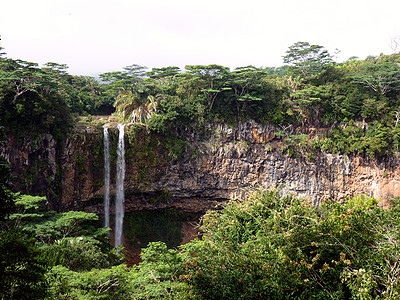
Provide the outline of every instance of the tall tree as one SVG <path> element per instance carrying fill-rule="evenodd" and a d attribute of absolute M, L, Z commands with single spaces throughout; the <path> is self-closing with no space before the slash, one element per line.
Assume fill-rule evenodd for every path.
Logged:
<path fill-rule="evenodd" d="M 298 42 L 289 47 L 289 48 L 286 52 L 286 54 L 283 58 L 284 63 L 289 64 L 293 73 L 297 75 L 301 75 L 305 77 L 309 77 L 320 73 L 326 69 L 329 65 L 333 63 L 332 57 L 326 49 L 322 46 L 316 45 L 312 45 L 307 42 Z"/>

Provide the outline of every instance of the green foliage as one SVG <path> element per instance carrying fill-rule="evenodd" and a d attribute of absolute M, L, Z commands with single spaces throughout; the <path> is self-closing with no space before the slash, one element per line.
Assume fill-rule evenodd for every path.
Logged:
<path fill-rule="evenodd" d="M 71 112 L 82 115 L 91 114 L 95 115 L 100 114 L 112 114 L 115 110 L 112 106 L 115 100 L 115 96 L 110 95 L 108 86 L 105 86 L 98 82 L 95 78 L 84 76 L 73 76 L 65 74 L 59 81 L 62 88 L 61 91 L 62 95 L 65 99 Z"/>
<path fill-rule="evenodd" d="M 36 63 L 0 57 L 0 118 L 7 132 L 35 135 L 51 132 L 59 141 L 65 138 L 71 125 L 71 113 L 84 115 L 109 114 L 117 110 L 117 115 L 126 121 L 143 123 L 149 131 L 165 134 L 173 133 L 178 136 L 188 128 L 199 130 L 207 122 L 224 122 L 232 124 L 251 119 L 261 123 L 271 123 L 277 125 L 309 126 L 330 128 L 337 131 L 339 125 L 346 126 L 347 122 L 364 122 L 368 125 L 376 121 L 388 128 L 388 132 L 396 130 L 399 119 L 395 116 L 400 107 L 399 54 L 370 57 L 363 61 L 352 58 L 341 64 L 334 63 L 332 55 L 322 46 L 299 41 L 290 46 L 283 57 L 285 66 L 277 68 L 257 68 L 253 66 L 240 67 L 232 71 L 222 65 L 187 65 L 183 71 L 176 67 L 154 68 L 148 72 L 146 67 L 135 65 L 127 66 L 123 70 L 101 74 L 99 81 L 91 77 L 68 75 L 66 65 L 50 62 L 40 69 Z M 397 139 L 389 139 L 386 144 L 376 149 L 363 145 L 364 150 L 369 147 L 369 156 L 375 157 L 398 150 Z M 326 142 L 319 141 L 313 146 L 328 144 L 335 148 L 343 148 L 342 153 L 357 153 L 352 146 L 344 148 L 332 137 L 333 132 Z"/>
<path fill-rule="evenodd" d="M 72 76 L 67 73 L 68 66 L 51 62 L 45 64 L 43 68 L 39 68 L 36 63 L 0 57 L 0 121 L 5 127 L 7 132 L 11 131 L 17 134 L 36 136 L 42 133 L 51 133 L 59 141 L 64 140 L 72 124 L 72 113 L 85 114 L 110 114 L 115 110 L 112 106 L 114 99 L 106 93 L 107 89 L 92 77 L 78 76 Z"/>
<path fill-rule="evenodd" d="M 16 207 L 14 202 L 16 197 L 10 190 L 9 179 L 10 181 L 10 170 L 3 157 L 0 157 L 0 254 L 0 299 L 43 299 L 47 292 L 47 284 L 44 275 L 47 270 L 47 263 L 40 258 L 40 252 L 37 247 L 35 240 L 18 231 L 13 228 L 7 228 L 6 223 L 10 215 L 14 211 Z"/>
<path fill-rule="evenodd" d="M 164 79 L 173 77 L 179 74 L 180 73 L 180 69 L 181 68 L 172 66 L 173 67 L 154 68 L 149 72 L 146 74 L 151 78 L 162 78 Z"/>
<path fill-rule="evenodd" d="M 43 260 L 54 267 L 46 274 L 51 299 L 77 298 L 81 299 L 280 299 L 396 299 L 400 294 L 399 266 L 400 224 L 400 198 L 393 199 L 389 209 L 380 208 L 376 199 L 365 196 L 358 196 L 341 203 L 325 203 L 318 207 L 305 200 L 288 195 L 282 197 L 277 190 L 259 191 L 243 201 L 238 200 L 230 202 L 223 210 L 210 212 L 203 218 L 202 237 L 183 246 L 181 251 L 170 249 L 163 242 L 152 242 L 142 251 L 140 264 L 131 268 L 122 265 L 114 266 L 94 234 L 58 239 L 31 252 L 25 257 L 33 257 L 36 264 L 29 269 L 38 279 L 38 284 L 31 283 L 28 290 L 34 299 L 37 291 L 43 298 L 45 289 L 43 274 L 46 269 Z M 42 197 L 20 197 L 17 207 L 23 207 L 27 216 L 22 213 L 12 220 L 18 220 L 21 228 L 44 217 L 29 212 L 40 210 Z M 65 218 L 57 227 L 64 228 L 65 224 L 74 224 L 77 219 L 85 219 L 85 214 L 78 218 L 74 212 Z M 27 290 L 25 278 L 18 282 L 20 274 L 14 272 L 12 278 L 16 278 L 12 286 Z M 36 242 L 24 238 L 32 247 Z M 13 243 L 19 239 L 12 237 Z M 6 252 L 2 256 L 12 255 Z M 78 232 L 85 232 L 83 228 Z"/>
<path fill-rule="evenodd" d="M 311 45 L 307 42 L 298 42 L 290 46 L 283 58 L 284 63 L 290 64 L 294 67 L 290 69 L 293 73 L 297 75 L 299 74 L 305 77 L 308 77 L 319 74 L 327 68 L 333 62 L 332 57 L 327 50 L 324 49 L 324 47 L 317 45 Z"/>
<path fill-rule="evenodd" d="M 19 232 L 11 230 L 12 231 L 0 231 L 0 293 L 0 299 L 43 299 L 47 292 L 47 283 L 45 279 L 45 274 L 48 268 L 45 260 L 41 259 L 40 252 L 37 247 L 35 240 Z"/>
<path fill-rule="evenodd" d="M 177 250 L 169 249 L 163 242 L 154 242 L 149 244 L 147 248 L 143 249 L 141 256 L 142 260 L 143 260 L 136 269 L 136 273 L 133 282 L 133 287 L 135 291 L 134 299 L 187 299 L 190 294 L 190 287 L 184 282 L 179 280 L 179 278 L 182 274 L 184 269 L 184 258 Z"/>
<path fill-rule="evenodd" d="M 55 266 L 47 275 L 48 281 L 52 283 L 51 288 L 51 293 L 53 298 L 101 299 L 189 299 L 190 295 L 190 288 L 185 282 L 181 282 L 179 278 L 184 268 L 184 257 L 176 250 L 167 249 L 166 244 L 159 242 L 149 244 L 142 254 L 142 262 L 137 266 L 128 269 L 125 265 L 114 266 L 108 269 L 94 269 L 84 272 L 75 272 L 61 266 Z"/>
<path fill-rule="evenodd" d="M 123 114 L 125 120 L 135 123 L 146 123 L 157 110 L 157 103 L 155 100 L 154 96 L 149 95 L 145 99 L 146 96 L 135 90 L 131 89 L 131 90 L 121 92 L 118 96 L 115 104 L 117 112 Z"/>
<path fill-rule="evenodd" d="M 61 265 L 67 267 L 69 270 L 78 271 L 90 270 L 96 268 L 107 268 L 113 265 L 120 263 L 121 257 L 116 254 L 115 249 L 111 250 L 110 253 L 105 253 L 101 247 L 100 243 L 91 237 L 81 236 L 79 237 L 69 237 L 60 239 L 49 245 L 43 248 L 42 257 L 52 266 Z"/>
<path fill-rule="evenodd" d="M 355 124 L 351 122 L 346 126 L 342 128 L 338 127 L 329 132 L 328 137 L 322 141 L 320 146 L 322 150 L 337 153 L 350 154 L 354 153 L 359 154 L 367 154 L 369 158 L 381 157 L 385 155 L 390 155 L 394 149 L 398 150 L 398 128 L 396 127 L 388 126 L 377 121 L 374 121 L 367 127 L 360 124 Z"/>
<path fill-rule="evenodd" d="M 395 91 L 400 89 L 400 68 L 397 64 L 389 62 L 377 64 L 366 64 L 362 67 L 362 71 L 353 75 L 353 80 L 357 83 L 370 88 L 379 94 L 383 95 L 391 91 Z"/>
<path fill-rule="evenodd" d="M 36 136 L 40 133 L 52 133 L 57 140 L 63 140 L 71 124 L 72 119 L 67 106 L 63 98 L 58 92 L 58 86 L 49 73 L 37 67 L 37 64 L 19 60 L 5 59 L 0 58 L 0 120 L 5 127 L 7 132 L 12 131 Z"/>
<path fill-rule="evenodd" d="M 148 126 L 149 130 L 156 132 L 165 134 L 173 130 L 176 131 L 185 126 L 194 126 L 197 124 L 202 124 L 204 108 L 203 101 L 198 99 L 189 99 L 185 100 L 176 96 L 166 96 L 165 98 L 160 100 L 157 107 L 157 112 L 148 122 Z"/>
<path fill-rule="evenodd" d="M 124 265 L 115 266 L 108 269 L 94 269 L 90 271 L 82 272 L 78 272 L 72 271 L 65 267 L 60 265 L 55 266 L 46 274 L 48 282 L 51 282 L 50 292 L 51 296 L 48 299 L 123 299 L 132 299 L 132 291 L 130 283 L 132 281 L 130 270 Z"/>
<path fill-rule="evenodd" d="M 51 265 L 56 265 L 60 264 L 68 267 L 72 270 L 87 270 L 96 267 L 108 267 L 120 263 L 122 258 L 110 244 L 107 228 L 98 228 L 98 218 L 95 214 L 78 211 L 70 211 L 62 213 L 57 213 L 53 211 L 48 211 L 45 206 L 46 198 L 44 197 L 25 195 L 17 195 L 15 203 L 17 211 L 9 216 L 8 224 L 33 237 L 41 243 L 42 257 Z"/>
<path fill-rule="evenodd" d="M 379 296 L 383 299 L 393 299 L 397 297 L 400 284 L 397 279 L 393 280 L 397 271 L 399 229 L 398 206 L 388 210 L 378 207 L 375 199 L 362 196 L 349 199 L 344 203 L 327 203 L 318 208 L 306 201 L 287 196 L 280 196 L 277 191 L 260 191 L 245 201 L 232 202 L 222 212 L 211 212 L 203 219 L 203 239 L 192 242 L 186 246 L 187 251 L 194 254 L 187 264 L 188 274 L 183 277 L 194 287 L 194 292 L 207 299 L 349 299 L 374 299 Z"/>
<path fill-rule="evenodd" d="M 128 122 L 138 122 L 151 132 L 177 136 L 179 141 L 186 129 L 199 130 L 207 122 L 222 122 L 233 124 L 251 119 L 261 123 L 271 123 L 277 126 L 291 124 L 295 127 L 311 126 L 317 128 L 330 128 L 327 141 L 316 141 L 313 146 L 324 145 L 319 150 L 337 149 L 332 151 L 356 155 L 360 148 L 372 158 L 398 150 L 398 139 L 388 137 L 386 141 L 370 139 L 355 147 L 349 142 L 345 148 L 333 136 L 350 122 L 366 122 L 366 127 L 376 121 L 395 135 L 399 117 L 395 117 L 400 107 L 399 54 L 370 57 L 363 61 L 352 58 L 341 64 L 334 63 L 333 58 L 324 47 L 303 42 L 297 42 L 290 46 L 283 57 L 285 66 L 278 68 L 257 68 L 253 66 L 240 67 L 232 71 L 222 65 L 187 65 L 183 71 L 176 67 L 155 68 L 148 72 L 146 67 L 135 65 L 127 66 L 123 70 L 101 74 L 101 82 L 90 77 L 72 76 L 67 73 L 68 66 L 51 62 L 40 68 L 34 63 L 0 57 L 0 119 L 8 131 L 36 134 L 50 132 L 60 140 L 65 137 L 71 124 L 71 112 L 86 115 L 105 113 L 110 114 L 116 109 L 116 115 Z M 377 142 L 380 147 L 372 147 Z"/>
<path fill-rule="evenodd" d="M 332 56 L 321 46 L 298 42 L 291 46 L 284 57 L 285 63 L 290 64 L 280 71 L 270 68 L 242 67 L 232 71 L 220 65 L 188 65 L 182 73 L 177 67 L 155 69 L 129 86 L 125 87 L 119 94 L 118 111 L 125 114 L 128 118 L 145 122 L 148 130 L 166 135 L 172 132 L 178 137 L 189 128 L 197 130 L 203 126 L 205 122 L 224 122 L 232 124 L 251 119 L 261 123 L 270 123 L 281 126 L 290 123 L 295 127 L 310 126 L 318 128 L 329 128 L 327 138 L 312 139 L 313 151 L 322 150 L 350 154 L 365 153 L 372 159 L 398 150 L 396 130 L 399 119 L 397 115 L 399 105 L 398 98 L 396 57 L 382 56 L 364 61 L 353 59 L 341 64 L 333 63 Z M 350 139 L 349 130 L 341 130 L 363 121 L 364 138 L 354 144 L 352 140 L 341 143 L 341 135 Z M 382 90 L 379 94 L 370 88 L 371 84 Z M 377 131 L 389 133 L 389 137 L 385 137 Z M 381 123 L 381 129 L 375 130 L 377 126 L 375 122 Z M 156 99 L 154 105 L 147 99 Z M 395 138 L 390 138 L 390 131 Z M 174 148 L 182 148 L 179 144 Z M 147 109 L 149 105 L 154 108 Z"/>
<path fill-rule="evenodd" d="M 17 209 L 16 213 L 10 215 L 9 219 L 15 224 L 15 226 L 26 232 L 31 234 L 43 243 L 50 243 L 59 238 L 72 237 L 83 235 L 99 236 L 104 235 L 103 231 L 96 228 L 95 224 L 98 219 L 97 215 L 80 211 L 70 211 L 62 213 L 57 213 L 53 211 L 48 211 L 43 203 L 47 201 L 45 197 L 25 195 L 18 195 L 17 199 L 15 202 Z"/>

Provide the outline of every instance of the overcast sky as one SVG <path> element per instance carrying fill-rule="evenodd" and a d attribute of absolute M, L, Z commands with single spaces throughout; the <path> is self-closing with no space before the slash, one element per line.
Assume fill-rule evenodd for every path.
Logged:
<path fill-rule="evenodd" d="M 70 74 L 88 75 L 121 70 L 125 66 L 135 64 L 149 67 L 184 66 L 188 64 L 219 64 L 232 68 L 249 65 L 260 66 L 282 66 L 282 57 L 289 46 L 298 41 L 303 41 L 323 46 L 332 53 L 337 47 L 341 52 L 337 61 L 343 61 L 354 55 L 362 59 L 369 55 L 389 54 L 393 52 L 390 44 L 393 37 L 400 37 L 400 0 L 394 0 L 241 0 L 90 0 L 1 0 L 0 11 L 0 26 L 1 44 L 8 57 L 40 63 L 53 62 L 68 64 Z"/>

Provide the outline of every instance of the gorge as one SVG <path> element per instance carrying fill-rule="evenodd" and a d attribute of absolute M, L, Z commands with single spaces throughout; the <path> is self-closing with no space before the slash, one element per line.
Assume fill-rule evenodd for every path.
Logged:
<path fill-rule="evenodd" d="M 67 74 L 65 65 L 49 63 L 42 67 L 35 63 L 0 57 L 0 218 L 2 222 L 0 230 L 0 277 L 0 299 L 20 299 L 11 295 L 16 291 L 25 296 L 25 286 L 37 297 L 36 288 L 53 299 L 284 299 L 335 299 L 366 298 L 398 299 L 400 294 L 400 258 L 398 249 L 400 235 L 400 53 L 336 62 L 324 47 L 298 41 L 288 48 L 281 67 L 239 67 L 234 70 L 220 65 L 186 65 L 184 71 L 178 67 L 152 68 L 136 65 L 126 66 L 123 70 L 99 74 L 101 79 Z"/>

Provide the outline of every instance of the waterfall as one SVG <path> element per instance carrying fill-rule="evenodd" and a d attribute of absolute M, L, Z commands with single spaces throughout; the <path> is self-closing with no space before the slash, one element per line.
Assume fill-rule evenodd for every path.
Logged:
<path fill-rule="evenodd" d="M 104 138 L 104 184 L 105 188 L 104 195 L 104 217 L 105 221 L 104 225 L 105 227 L 109 227 L 109 222 L 110 200 L 110 145 L 108 128 L 105 124 L 103 128 Z"/>
<path fill-rule="evenodd" d="M 115 230 L 115 248 L 122 244 L 122 235 L 124 212 L 124 189 L 125 167 L 125 160 L 124 137 L 124 124 L 118 124 L 119 136 L 118 140 L 117 155 L 117 167 L 116 190 L 116 199 Z"/>

